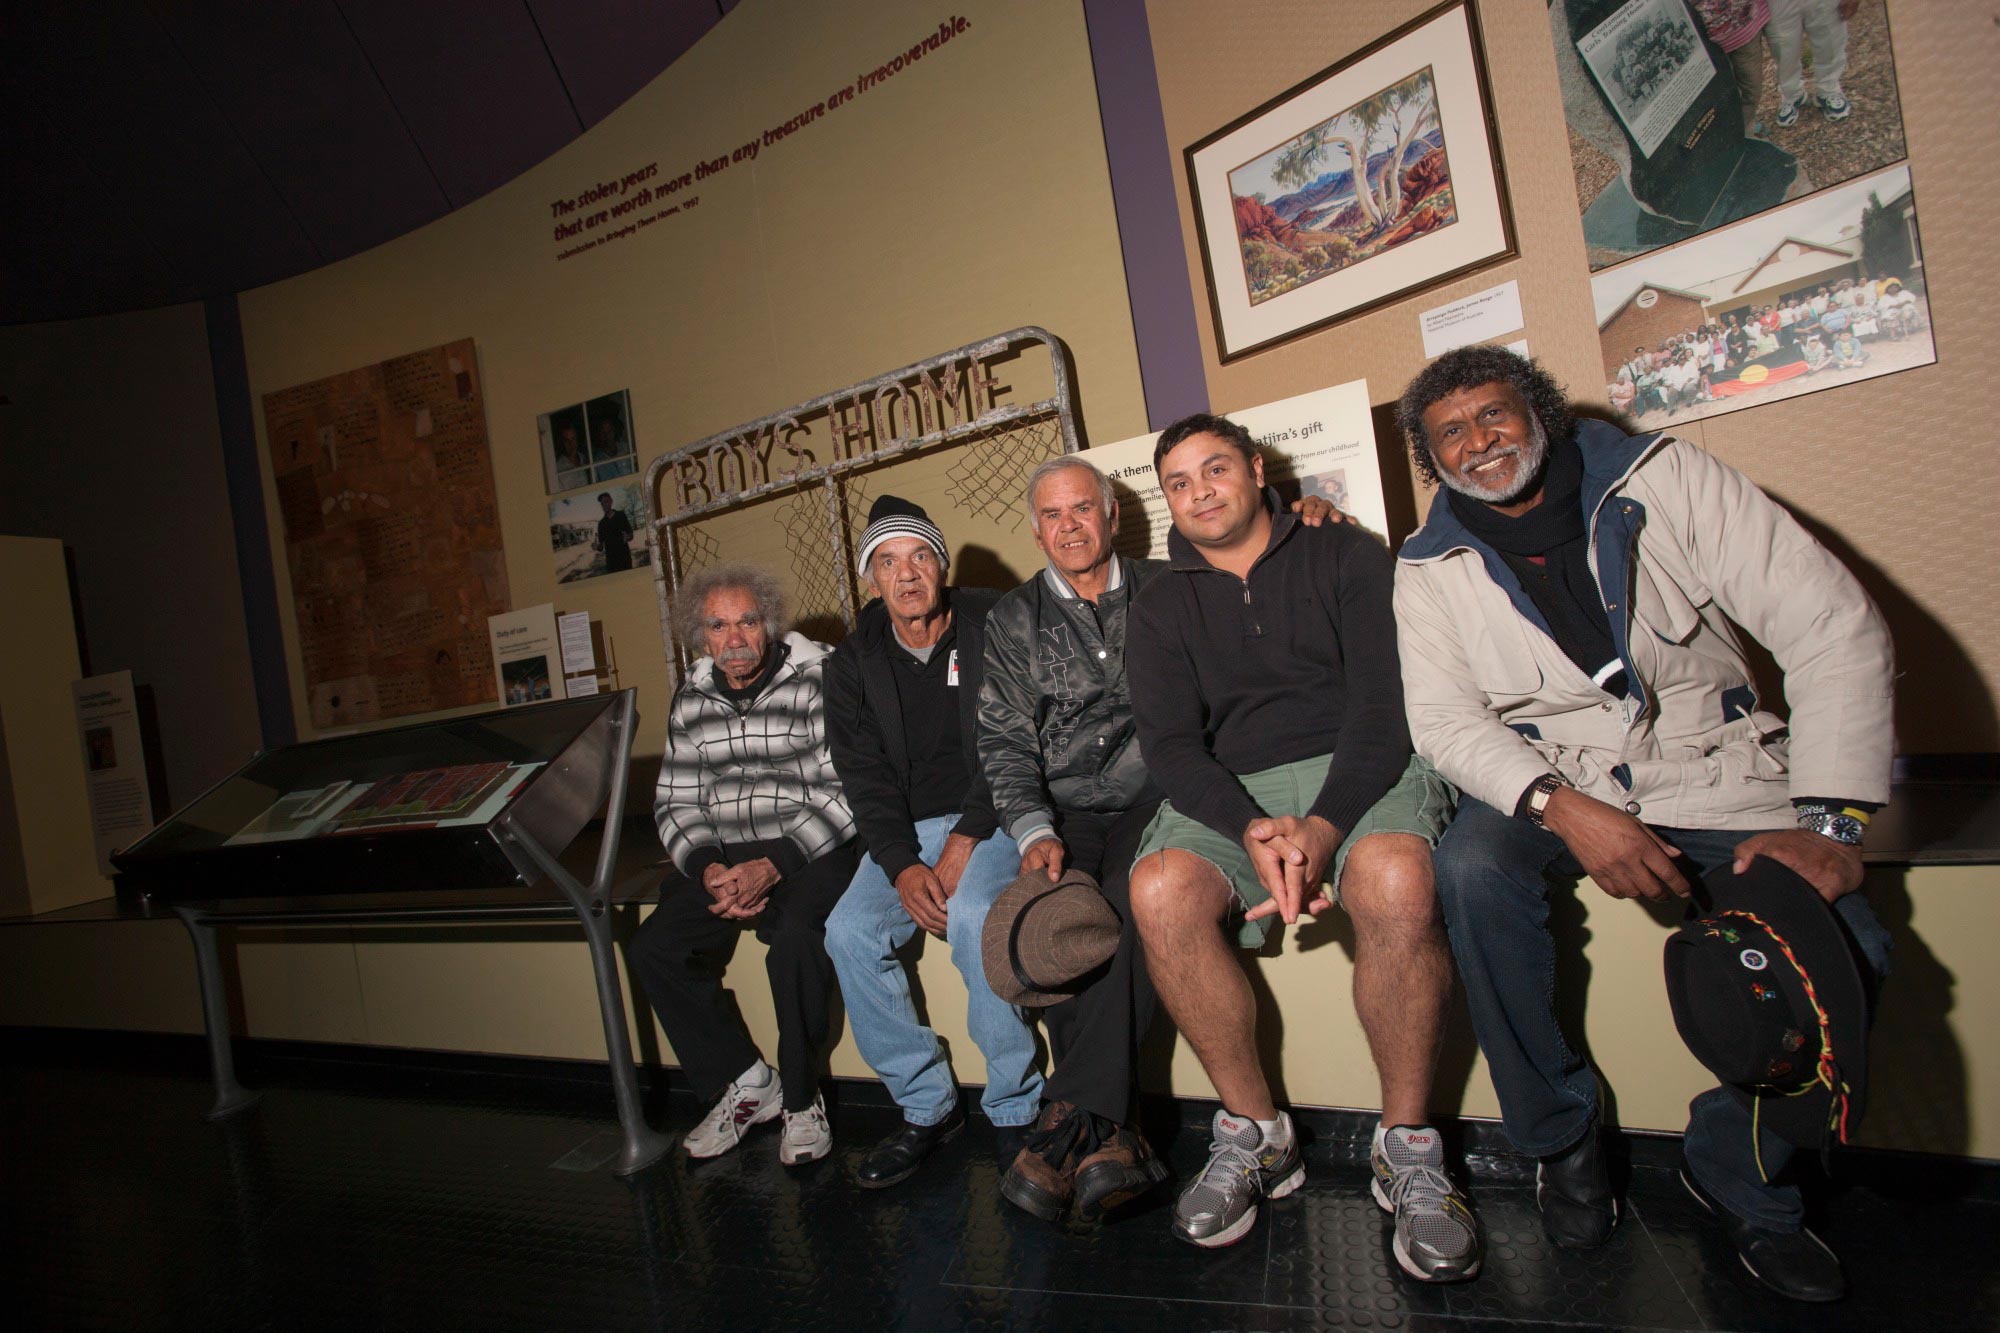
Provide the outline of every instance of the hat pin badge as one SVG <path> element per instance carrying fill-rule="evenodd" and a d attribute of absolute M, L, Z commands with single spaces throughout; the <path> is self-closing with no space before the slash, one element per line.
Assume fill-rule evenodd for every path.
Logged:
<path fill-rule="evenodd" d="M 1743 967 L 1750 970 L 1757 971 L 1765 970 L 1768 966 L 1768 957 L 1759 950 L 1745 948 L 1739 955 L 1739 960 Z"/>

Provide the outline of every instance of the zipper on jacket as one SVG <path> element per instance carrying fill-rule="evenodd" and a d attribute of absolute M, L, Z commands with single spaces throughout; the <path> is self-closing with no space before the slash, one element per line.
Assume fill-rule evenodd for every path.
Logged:
<path fill-rule="evenodd" d="M 1243 593 L 1243 601 L 1249 621 L 1251 636 L 1261 637 L 1261 624 L 1257 617 L 1257 611 L 1247 579 L 1243 579 L 1242 583 Z"/>

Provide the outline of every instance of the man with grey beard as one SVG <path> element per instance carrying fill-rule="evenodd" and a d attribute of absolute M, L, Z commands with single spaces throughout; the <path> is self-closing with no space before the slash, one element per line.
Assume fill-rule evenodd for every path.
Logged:
<path fill-rule="evenodd" d="M 1602 1152 L 1597 1074 L 1567 1042 L 1557 1019 L 1548 899 L 1555 881 L 1587 874 L 1609 896 L 1677 903 L 1697 880 L 1745 875 L 1756 857 L 1779 863 L 1808 904 L 1824 899 L 1870 971 L 1883 973 L 1890 941 L 1862 895 L 1861 842 L 1869 816 L 1888 797 L 1892 752 L 1892 649 L 1884 622 L 1850 572 L 1746 477 L 1669 435 L 1626 436 L 1611 424 L 1573 421 L 1560 386 L 1537 366 L 1500 348 L 1470 347 L 1439 357 L 1406 388 L 1396 414 L 1422 476 L 1445 487 L 1397 559 L 1395 604 L 1405 704 L 1414 749 L 1461 791 L 1455 819 L 1435 850 L 1436 886 L 1467 1001 L 1512 1141 L 1539 1161 L 1537 1200 L 1549 1239 L 1571 1249 L 1603 1244 L 1618 1219 Z M 1845 1289 L 1837 1258 L 1803 1226 L 1800 1191 L 1783 1177 L 1795 1146 L 1753 1119 L 1748 1098 L 1718 1087 L 1691 1104 L 1683 1177 L 1760 1282 L 1796 1300 L 1836 1300 Z M 1790 722 L 1762 709 L 1735 625 L 1760 640 L 1784 670 Z M 1744 968 L 1765 967 L 1764 955 L 1746 950 Z"/>

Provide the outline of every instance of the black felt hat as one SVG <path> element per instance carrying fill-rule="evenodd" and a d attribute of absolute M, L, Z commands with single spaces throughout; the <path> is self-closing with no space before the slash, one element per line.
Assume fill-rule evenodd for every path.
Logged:
<path fill-rule="evenodd" d="M 1664 948 L 1666 984 L 1676 1026 L 1692 1054 L 1752 1111 L 1755 1123 L 1800 1147 L 1822 1149 L 1846 1136 L 1861 1112 L 1867 1077 L 1868 998 L 1854 947 L 1833 910 L 1808 881 L 1777 861 L 1757 856 L 1741 876 L 1725 863 L 1703 879 L 1707 904 L 1697 903 Z"/>

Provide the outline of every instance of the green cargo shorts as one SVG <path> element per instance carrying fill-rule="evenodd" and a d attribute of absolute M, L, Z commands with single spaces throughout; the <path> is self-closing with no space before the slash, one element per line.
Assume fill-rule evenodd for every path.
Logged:
<path fill-rule="evenodd" d="M 1143 835 L 1135 862 L 1169 848 L 1187 851 L 1213 864 L 1231 884 L 1238 904 L 1232 918 L 1240 947 L 1261 948 L 1277 916 L 1248 921 L 1242 915 L 1270 898 L 1242 845 L 1163 802 Z M 1338 902 L 1339 883 L 1350 850 L 1362 839 L 1374 833 L 1402 833 L 1423 837 L 1433 849 L 1451 820 L 1457 792 L 1422 758 L 1413 755 L 1400 778 L 1365 814 L 1339 845 L 1332 864 L 1329 897 Z M 1322 788 L 1332 757 L 1321 755 L 1243 776 L 1238 779 L 1254 802 L 1269 816 L 1304 815 Z"/>

